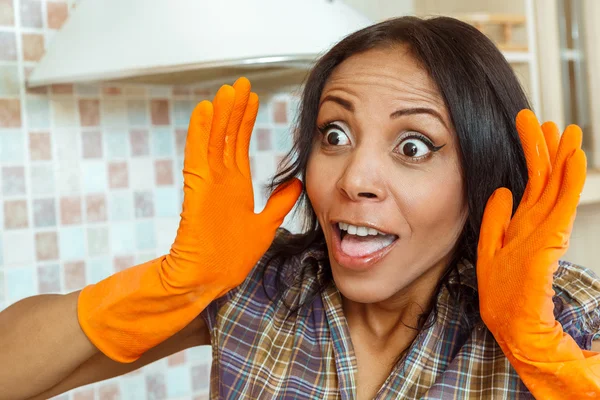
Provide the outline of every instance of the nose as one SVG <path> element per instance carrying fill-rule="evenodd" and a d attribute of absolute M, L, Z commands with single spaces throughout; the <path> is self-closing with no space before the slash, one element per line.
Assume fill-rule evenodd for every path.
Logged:
<path fill-rule="evenodd" d="M 353 201 L 363 201 L 367 199 L 371 201 L 380 201 L 384 199 L 386 195 L 385 185 L 381 162 L 381 155 L 377 155 L 367 150 L 362 151 L 356 150 L 349 158 L 346 166 L 336 185 L 338 190 L 346 197 Z"/>

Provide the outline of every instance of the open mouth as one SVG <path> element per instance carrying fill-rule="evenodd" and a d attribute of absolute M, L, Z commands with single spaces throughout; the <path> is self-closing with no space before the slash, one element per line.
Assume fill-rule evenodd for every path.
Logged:
<path fill-rule="evenodd" d="M 370 257 L 391 247 L 399 238 L 397 235 L 384 232 L 369 227 L 361 226 L 357 226 L 342 222 L 332 223 L 332 225 L 339 239 L 340 250 L 347 256 L 359 258 Z"/>

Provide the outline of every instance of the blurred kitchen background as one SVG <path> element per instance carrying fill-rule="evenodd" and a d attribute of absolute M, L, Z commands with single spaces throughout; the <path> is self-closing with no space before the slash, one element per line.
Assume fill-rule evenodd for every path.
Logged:
<path fill-rule="evenodd" d="M 589 172 L 567 258 L 600 272 L 597 252 L 600 244 L 600 50 L 600 0 L 347 0 L 280 0 L 278 6 L 269 0 L 238 0 L 239 7 L 231 7 L 232 1 L 195 0 L 206 13 L 175 8 L 175 1 L 171 13 L 159 9 L 167 1 L 147 0 L 141 9 L 137 0 L 0 0 L 0 287 L 0 310 L 22 298 L 43 293 L 67 293 L 98 281 L 115 272 L 167 253 L 176 232 L 181 201 L 183 149 L 190 114 L 196 102 L 213 97 L 217 83 L 231 83 L 239 75 L 249 76 L 262 101 L 250 149 L 258 210 L 264 203 L 261 187 L 275 171 L 281 157 L 291 146 L 290 130 L 298 104 L 298 85 L 312 59 L 336 36 L 369 23 L 401 15 L 448 15 L 458 17 L 480 28 L 498 44 L 520 77 L 540 119 L 556 121 L 561 129 L 570 123 L 578 123 L 584 130 Z M 120 378 L 80 388 L 57 398 L 65 399 L 207 399 L 211 351 L 206 347 L 187 350 Z M 228 3 L 228 11 L 210 18 L 210 9 Z M 253 46 L 239 44 L 240 32 L 256 41 Z M 171 32 L 184 33 L 188 39 L 179 41 Z M 299 227 L 289 218 L 285 225 L 294 230 Z"/>

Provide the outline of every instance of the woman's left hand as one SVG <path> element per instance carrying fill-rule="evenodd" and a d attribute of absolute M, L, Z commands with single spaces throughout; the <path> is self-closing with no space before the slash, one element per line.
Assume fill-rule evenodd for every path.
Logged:
<path fill-rule="evenodd" d="M 523 110 L 517 116 L 516 123 L 526 158 L 529 177 L 523 198 L 511 219 L 513 203 L 512 194 L 507 188 L 498 188 L 489 199 L 484 214 L 478 247 L 477 274 L 481 317 L 529 389 L 536 394 L 532 387 L 540 384 L 542 365 L 547 373 L 559 372 L 564 363 L 585 358 L 573 338 L 564 333 L 554 316 L 552 283 L 559 259 L 567 250 L 570 234 L 586 175 L 586 157 L 581 149 L 582 133 L 580 127 L 569 125 L 560 139 L 558 130 L 554 124 L 548 123 L 541 127 L 531 110 Z"/>

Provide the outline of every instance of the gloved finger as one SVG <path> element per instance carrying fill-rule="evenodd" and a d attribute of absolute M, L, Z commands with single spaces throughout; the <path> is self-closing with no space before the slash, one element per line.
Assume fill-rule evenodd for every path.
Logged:
<path fill-rule="evenodd" d="M 550 162 L 552 166 L 556 158 L 560 137 L 560 132 L 556 124 L 552 121 L 548 121 L 543 123 L 541 127 L 544 135 L 548 151 Z"/>
<path fill-rule="evenodd" d="M 209 139 L 208 154 L 209 163 L 211 168 L 218 172 L 225 168 L 223 163 L 224 155 L 225 137 L 227 128 L 234 104 L 235 96 L 235 89 L 228 85 L 223 85 L 218 91 L 213 101 L 213 120 Z"/>
<path fill-rule="evenodd" d="M 545 215 L 549 215 L 555 207 L 559 194 L 564 183 L 565 168 L 570 157 L 574 154 L 575 150 L 580 149 L 582 142 L 582 133 L 580 128 L 576 125 L 569 125 L 565 130 L 560 140 L 555 161 L 552 168 L 552 174 L 549 182 L 541 200 L 539 210 Z"/>
<path fill-rule="evenodd" d="M 250 93 L 251 85 L 248 79 L 241 77 L 234 83 L 233 87 L 235 90 L 235 98 L 233 108 L 226 132 L 225 140 L 224 163 L 226 167 L 231 167 L 235 166 L 235 161 L 236 143 L 238 139 L 238 134 L 247 106 Z"/>
<path fill-rule="evenodd" d="M 261 213 L 261 216 L 265 218 L 266 222 L 272 224 L 276 228 L 280 226 L 287 214 L 291 211 L 302 191 L 302 184 L 300 180 L 294 177 L 290 182 L 284 183 L 277 187 L 268 200 L 264 209 Z"/>
<path fill-rule="evenodd" d="M 258 111 L 259 105 L 259 99 L 257 94 L 252 92 L 249 96 L 248 102 L 244 116 L 240 125 L 236 147 L 236 163 L 241 173 L 246 177 L 250 179 L 251 175 L 249 156 L 249 149 L 251 137 Z"/>
<path fill-rule="evenodd" d="M 484 213 L 480 230 L 477 254 L 478 261 L 477 265 L 492 265 L 491 261 L 496 252 L 503 247 L 505 235 L 511 220 L 513 204 L 513 197 L 511 191 L 506 188 L 500 188 L 495 190 L 488 200 Z M 483 274 L 487 271 L 481 271 Z"/>
<path fill-rule="evenodd" d="M 527 163 L 528 175 L 528 180 L 522 200 L 519 205 L 519 209 L 523 208 L 527 210 L 534 206 L 538 201 L 546 186 L 551 172 L 551 166 L 546 143 L 542 130 L 537 119 L 531 110 L 525 109 L 517 115 L 516 122 L 517 130 L 519 134 Z"/>
<path fill-rule="evenodd" d="M 202 171 L 208 167 L 208 145 L 213 117 L 213 104 L 209 101 L 205 100 L 198 104 L 193 111 L 191 116 L 187 134 L 184 155 L 184 169 L 190 171 Z"/>
<path fill-rule="evenodd" d="M 587 161 L 584 151 L 580 149 L 576 149 L 568 159 L 565 165 L 562 183 L 559 189 L 558 198 L 547 223 L 553 225 L 553 227 L 562 237 L 562 245 L 567 245 L 576 211 L 584 185 L 586 177 L 586 167 Z M 551 229 L 549 225 L 548 229 Z"/>

